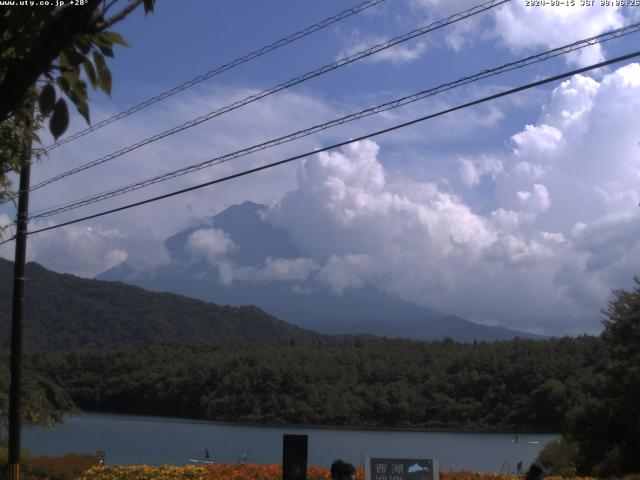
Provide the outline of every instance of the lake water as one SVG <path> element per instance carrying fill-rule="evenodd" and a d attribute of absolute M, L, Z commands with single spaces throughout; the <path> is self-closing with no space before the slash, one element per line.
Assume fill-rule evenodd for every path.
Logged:
<path fill-rule="evenodd" d="M 82 414 L 68 417 L 65 423 L 47 431 L 40 428 L 24 428 L 22 434 L 23 445 L 34 455 L 58 455 L 70 452 L 95 453 L 99 450 L 106 451 L 106 465 L 160 464 L 183 465 L 190 459 L 203 459 L 205 447 L 210 451 L 212 459 L 221 463 L 234 463 L 245 453 L 249 462 L 263 464 L 282 463 L 282 436 L 286 433 L 308 435 L 309 465 L 328 466 L 338 457 L 359 467 L 364 456 L 419 458 L 438 458 L 441 469 L 470 470 L 485 472 L 513 471 L 517 462 L 521 460 L 526 468 L 544 446 L 559 436 L 538 434 L 519 434 L 517 443 L 514 434 L 371 430 L 300 427 L 263 427 L 155 417 L 102 414 Z"/>

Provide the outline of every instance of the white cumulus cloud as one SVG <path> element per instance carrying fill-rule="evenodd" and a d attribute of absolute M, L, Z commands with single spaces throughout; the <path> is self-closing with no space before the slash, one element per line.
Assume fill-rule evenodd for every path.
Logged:
<path fill-rule="evenodd" d="M 303 281 L 307 280 L 312 274 L 319 270 L 319 267 L 314 260 L 307 258 L 298 258 L 294 259 L 276 258 L 269 257 L 264 260 L 264 265 L 259 266 L 241 267 L 233 269 L 232 275 L 234 280 L 257 282 L 268 282 L 275 281 L 280 282 Z"/>
<path fill-rule="evenodd" d="M 411 62 L 421 57 L 427 48 L 427 44 L 423 41 L 417 40 L 409 43 L 405 42 L 380 51 L 370 56 L 364 58 L 363 61 L 375 63 L 386 61 L 395 64 L 402 64 Z M 390 40 L 382 37 L 374 36 L 361 38 L 358 34 L 353 34 L 349 41 L 349 45 L 336 56 L 336 60 L 346 58 L 369 49 L 369 48 L 386 42 Z"/>
<path fill-rule="evenodd" d="M 353 288 L 362 287 L 375 270 L 372 260 L 367 255 L 359 254 L 349 254 L 342 256 L 332 255 L 319 273 L 318 278 L 321 282 L 329 286 L 331 290 L 340 295 L 348 288 Z"/>
<path fill-rule="evenodd" d="M 224 231 L 213 228 L 198 229 L 188 237 L 186 244 L 187 249 L 192 253 L 203 257 L 212 265 L 217 265 L 221 259 L 234 250 L 236 247 L 233 241 Z"/>
<path fill-rule="evenodd" d="M 169 254 L 162 243 L 154 237 L 148 229 L 139 230 L 127 235 L 116 229 L 106 229 L 81 225 L 70 225 L 29 236 L 27 240 L 27 261 L 35 261 L 55 271 L 69 273 L 84 277 L 91 277 L 128 259 L 131 267 L 135 270 L 151 272 L 155 267 L 169 263 Z M 0 246 L 0 256 L 13 261 L 14 257 L 14 242 Z M 36 229 L 54 225 L 53 223 L 33 222 L 30 229 Z M 10 223 L 8 215 L 0 214 L 0 224 L 4 225 Z"/>
<path fill-rule="evenodd" d="M 635 8 L 623 8 L 616 6 L 602 6 L 597 2 L 590 6 L 581 6 L 578 1 L 574 6 L 564 8 L 555 6 L 529 6 L 525 0 L 514 0 L 491 10 L 487 14 L 492 20 L 488 23 L 483 15 L 475 16 L 451 26 L 446 33 L 446 39 L 451 48 L 458 50 L 473 43 L 474 39 L 485 39 L 490 36 L 499 38 L 505 46 L 516 53 L 540 51 L 554 48 L 587 38 L 621 27 L 640 16 Z M 453 14 L 477 6 L 477 2 L 466 0 L 453 2 L 445 0 L 408 0 L 411 6 L 431 21 L 448 17 Z M 583 66 L 599 62 L 604 58 L 602 45 L 598 44 L 569 53 L 565 58 L 568 63 Z"/>
<path fill-rule="evenodd" d="M 563 334 L 598 330 L 600 315 L 612 288 L 626 287 L 638 272 L 640 221 L 637 205 L 640 200 L 640 155 L 635 117 L 640 109 L 640 65 L 631 64 L 605 75 L 600 82 L 579 75 L 560 85 L 550 94 L 537 122 L 524 125 L 501 154 L 458 158 L 458 162 L 450 162 L 450 178 L 460 178 L 462 182 L 409 180 L 379 161 L 386 153 L 371 141 L 357 142 L 337 152 L 324 153 L 307 161 L 299 168 L 297 188 L 272 204 L 266 215 L 267 220 L 286 229 L 298 246 L 312 257 L 326 259 L 319 275 L 336 291 L 371 283 L 403 298 L 488 323 L 497 322 L 534 331 Z M 482 211 L 466 200 L 479 187 L 493 189 L 493 199 Z"/>
<path fill-rule="evenodd" d="M 593 6 L 578 5 L 568 8 L 558 8 L 553 6 L 537 7 L 527 6 L 525 0 L 515 0 L 497 8 L 495 15 L 495 34 L 503 40 L 507 46 L 515 51 L 538 49 L 550 49 L 624 26 L 625 20 L 619 7 L 602 7 L 595 1 Z M 587 65 L 604 60 L 600 44 L 570 53 L 567 57 L 567 61 L 580 65 Z"/>

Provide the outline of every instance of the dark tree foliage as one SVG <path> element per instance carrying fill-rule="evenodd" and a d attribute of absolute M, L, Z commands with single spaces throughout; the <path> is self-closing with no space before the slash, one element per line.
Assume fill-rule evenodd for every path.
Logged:
<path fill-rule="evenodd" d="M 62 6 L 46 5 L 6 5 L 0 12 L 0 185 L 4 190 L 10 186 L 7 173 L 20 167 L 30 156 L 29 152 L 32 142 L 39 142 L 38 130 L 48 118 L 50 132 L 56 139 L 65 132 L 69 123 L 69 114 L 66 99 L 70 100 L 86 121 L 90 121 L 87 83 L 110 94 L 112 79 L 105 57 L 113 57 L 114 45 L 129 46 L 119 34 L 108 30 L 142 4 L 146 12 L 153 11 L 155 0 L 83 0 L 78 4 L 67 0 Z"/>
<path fill-rule="evenodd" d="M 121 283 L 92 280 L 52 272 L 33 262 L 26 265 L 26 279 L 28 287 L 25 294 L 25 346 L 31 350 L 61 350 L 77 348 L 110 347 L 137 344 L 179 343 L 192 344 L 209 344 L 225 340 L 243 340 L 260 343 L 288 343 L 292 341 L 302 344 L 321 341 L 338 341 L 329 336 L 303 329 L 280 320 L 253 306 L 235 307 L 221 306 L 170 293 L 157 293 Z M 0 258 L 0 350 L 8 348 L 11 307 L 13 263 Z"/>
<path fill-rule="evenodd" d="M 430 343 L 405 340 L 373 340 L 337 345 L 260 345 L 244 343 L 226 343 L 215 346 L 162 346 L 74 351 L 30 356 L 32 366 L 65 387 L 80 408 L 100 411 L 175 416 L 224 421 L 282 424 L 310 424 L 504 430 L 560 431 L 568 409 L 581 403 L 594 387 L 593 380 L 605 367 L 603 343 L 596 336 L 542 341 L 520 340 L 472 345 L 447 341 Z"/>
<path fill-rule="evenodd" d="M 599 377 L 597 388 L 594 393 L 571 417 L 567 434 L 567 438 L 578 443 L 577 465 L 579 472 L 603 476 L 617 476 L 640 471 L 640 278 L 635 278 L 635 287 L 632 291 L 618 290 L 614 291 L 615 298 L 609 303 L 603 323 L 605 328 L 602 337 L 609 362 L 603 375 Z"/>
<path fill-rule="evenodd" d="M 575 477 L 577 473 L 575 462 L 578 450 L 578 446 L 574 442 L 570 442 L 562 438 L 546 445 L 539 455 L 537 459 L 550 473 L 553 477 Z"/>
<path fill-rule="evenodd" d="M 42 375 L 36 373 L 30 369 L 26 369 L 23 373 L 21 420 L 25 425 L 40 425 L 46 427 L 50 427 L 62 421 L 65 413 L 74 410 L 75 406 L 69 396 L 59 385 Z M 0 364 L 0 441 L 4 432 L 7 432 L 9 404 L 9 369 L 5 366 L 9 363 L 3 358 Z"/>

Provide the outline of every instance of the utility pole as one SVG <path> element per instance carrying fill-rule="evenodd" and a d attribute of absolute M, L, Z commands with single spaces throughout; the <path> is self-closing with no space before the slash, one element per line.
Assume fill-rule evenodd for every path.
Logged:
<path fill-rule="evenodd" d="M 25 268 L 28 218 L 28 206 L 30 182 L 31 150 L 29 145 L 20 173 L 15 253 L 13 298 L 12 309 L 10 371 L 11 375 L 9 407 L 9 447 L 8 456 L 9 480 L 20 480 L 20 438 L 22 366 L 23 321 L 24 313 Z"/>

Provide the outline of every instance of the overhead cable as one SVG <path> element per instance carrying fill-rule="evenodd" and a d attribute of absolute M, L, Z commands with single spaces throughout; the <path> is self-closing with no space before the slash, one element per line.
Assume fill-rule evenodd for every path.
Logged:
<path fill-rule="evenodd" d="M 582 40 L 494 68 L 484 70 L 478 73 L 407 96 L 388 102 L 286 135 L 192 165 L 165 173 L 78 200 L 37 212 L 31 215 L 29 219 L 41 219 L 72 210 L 101 201 L 128 193 L 158 183 L 232 160 L 279 145 L 293 141 L 330 128 L 413 103 L 438 94 L 476 81 L 494 76 L 540 62 L 590 46 L 602 43 L 640 31 L 640 22 L 634 24 Z"/>
<path fill-rule="evenodd" d="M 69 170 L 36 184 L 30 188 L 31 192 L 57 181 L 114 159 L 139 148 L 202 123 L 283 90 L 334 70 L 416 37 L 444 27 L 496 7 L 512 0 L 491 0 L 484 3 L 431 24 L 394 38 L 315 70 L 233 103 L 222 108 L 204 115 L 143 140 L 115 152 Z M 0 203 L 2 204 L 17 196 L 16 192 Z"/>
<path fill-rule="evenodd" d="M 328 146 L 257 167 L 186 188 L 125 205 L 51 226 L 41 228 L 27 232 L 28 235 L 36 234 L 104 216 L 168 198 L 216 184 L 221 183 L 281 165 L 353 143 L 371 138 L 400 129 L 431 119 L 529 89 L 570 77 L 575 75 L 640 56 L 640 50 L 601 62 L 553 76 L 545 79 L 530 83 L 437 112 L 420 117 L 410 121 L 399 124 L 358 137 L 347 140 Z M 16 237 L 0 242 L 0 245 L 12 241 Z"/>
<path fill-rule="evenodd" d="M 57 147 L 82 137 L 116 121 L 120 120 L 163 100 L 173 96 L 197 84 L 214 77 L 222 73 L 296 41 L 313 33 L 387 0 L 367 0 L 354 7 L 345 10 L 306 28 L 249 53 L 198 76 L 171 89 L 150 98 L 130 108 L 92 125 L 72 135 L 62 138 L 50 146 L 45 150 L 50 151 Z"/>

